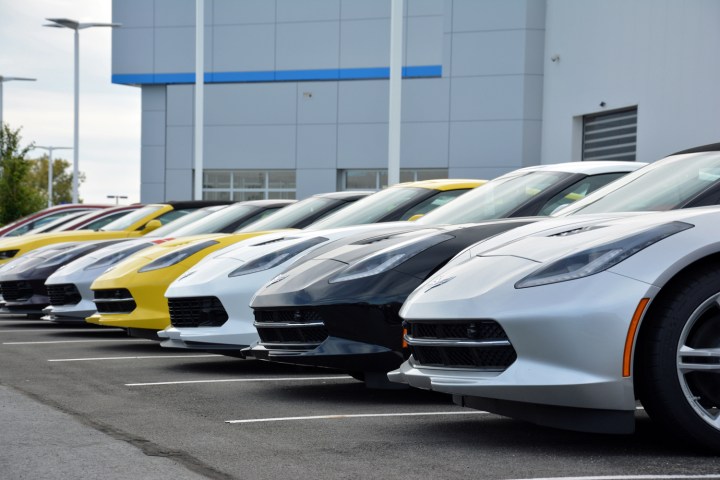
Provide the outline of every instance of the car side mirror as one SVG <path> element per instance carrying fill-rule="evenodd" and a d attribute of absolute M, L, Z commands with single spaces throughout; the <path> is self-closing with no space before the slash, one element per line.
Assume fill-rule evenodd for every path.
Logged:
<path fill-rule="evenodd" d="M 162 226 L 162 224 L 159 220 L 155 219 L 153 219 L 146 223 L 144 227 L 142 229 L 142 233 L 143 235 L 157 229 Z"/>

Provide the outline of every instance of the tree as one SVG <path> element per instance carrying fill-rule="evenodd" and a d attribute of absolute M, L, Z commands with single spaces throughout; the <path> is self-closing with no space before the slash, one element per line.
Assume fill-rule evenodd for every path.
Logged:
<path fill-rule="evenodd" d="M 52 205 L 66 203 L 72 202 L 72 176 L 71 163 L 67 160 L 55 158 L 53 161 L 53 184 Z M 48 185 L 48 164 L 49 158 L 46 153 L 42 157 L 32 160 L 29 175 L 29 181 L 33 189 L 38 192 L 45 200 L 45 204 L 47 204 Z M 81 172 L 79 176 L 79 186 L 85 179 L 85 175 Z"/>
<path fill-rule="evenodd" d="M 28 179 L 31 163 L 26 157 L 28 151 L 32 148 L 32 144 L 24 147 L 20 146 L 21 140 L 20 129 L 13 130 L 6 124 L 1 124 L 0 129 L 0 225 L 5 224 L 43 208 L 44 204 L 42 195 L 29 184 Z"/>

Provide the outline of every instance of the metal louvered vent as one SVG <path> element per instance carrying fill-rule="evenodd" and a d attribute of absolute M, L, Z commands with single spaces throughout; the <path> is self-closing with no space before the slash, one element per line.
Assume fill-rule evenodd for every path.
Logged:
<path fill-rule="evenodd" d="M 599 114 L 587 115 L 583 117 L 583 148 L 582 157 L 583 161 L 598 160 L 617 160 L 636 161 L 637 113 L 637 107 L 632 108 Z"/>

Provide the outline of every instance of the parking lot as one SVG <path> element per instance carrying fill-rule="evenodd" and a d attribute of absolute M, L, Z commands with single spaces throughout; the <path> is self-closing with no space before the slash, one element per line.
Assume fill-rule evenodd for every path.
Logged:
<path fill-rule="evenodd" d="M 473 478 L 509 479 L 603 477 L 611 478 L 720 478 L 720 458 L 691 451 L 660 434 L 640 410 L 637 432 L 631 436 L 592 435 L 549 429 L 453 405 L 448 396 L 416 390 L 372 391 L 350 377 L 330 371 L 306 369 L 201 353 L 167 350 L 150 341 L 130 338 L 120 329 L 66 328 L 41 320 L 0 316 L 0 421 L 4 424 L 0 444 L 1 478 L 275 478 L 288 475 L 297 478 Z"/>

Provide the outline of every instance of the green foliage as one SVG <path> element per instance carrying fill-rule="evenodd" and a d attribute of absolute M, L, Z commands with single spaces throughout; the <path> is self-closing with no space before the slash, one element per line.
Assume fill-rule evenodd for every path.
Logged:
<path fill-rule="evenodd" d="M 45 204 L 42 196 L 28 181 L 29 173 L 32 167 L 31 161 L 26 158 L 28 151 L 32 148 L 32 144 L 24 147 L 20 147 L 21 141 L 20 130 L 12 130 L 6 123 L 0 126 L 0 224 L 5 224 L 43 208 Z"/>
<path fill-rule="evenodd" d="M 53 185 L 52 204 L 55 205 L 72 202 L 72 166 L 70 161 L 62 159 L 53 158 Z M 45 204 L 47 205 L 48 183 L 48 162 L 49 158 L 46 153 L 42 157 L 32 160 L 28 180 L 33 189 L 41 194 L 44 199 Z M 79 176 L 79 186 L 86 179 L 82 171 Z M 79 200 L 81 204 L 83 200 Z"/>

